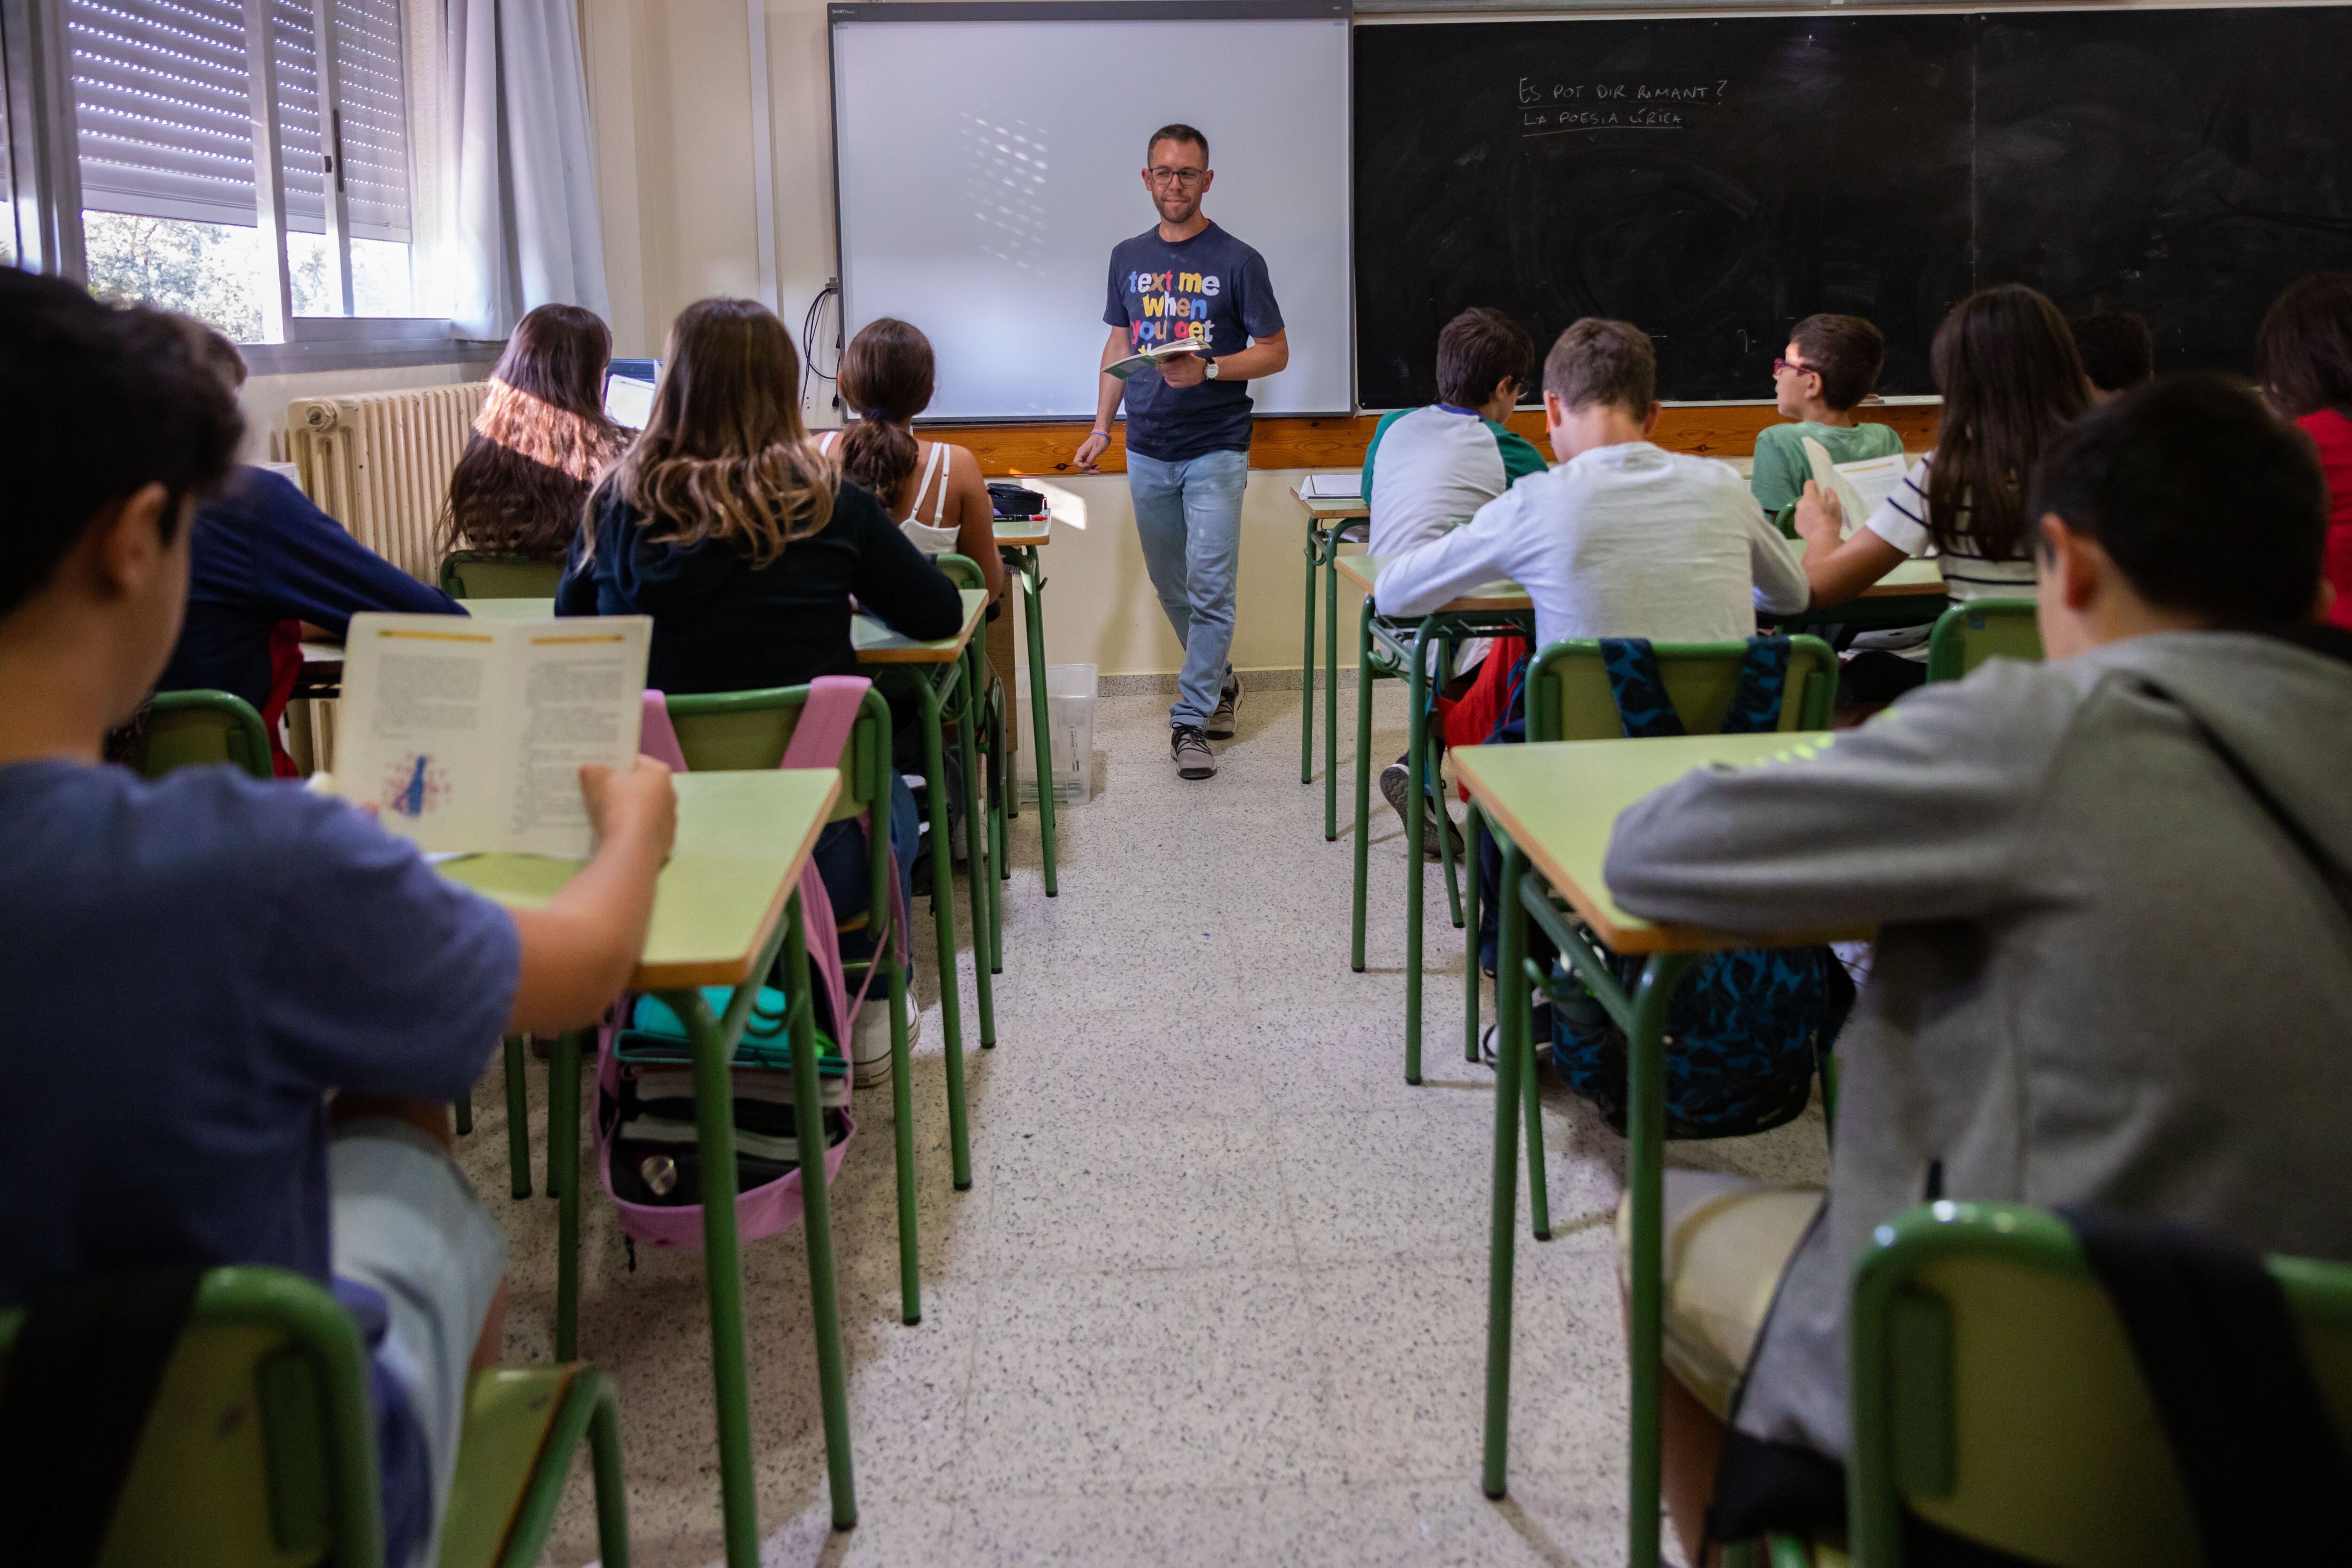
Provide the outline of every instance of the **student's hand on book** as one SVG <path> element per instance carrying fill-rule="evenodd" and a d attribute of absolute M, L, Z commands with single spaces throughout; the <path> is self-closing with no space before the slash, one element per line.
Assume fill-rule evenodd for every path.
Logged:
<path fill-rule="evenodd" d="M 1824 490 L 1816 480 L 1807 479 L 1796 507 L 1794 526 L 1800 538 L 1806 543 L 1808 559 L 1817 559 L 1838 548 L 1843 536 L 1843 510 L 1835 491 Z"/>
<path fill-rule="evenodd" d="M 1174 387 L 1186 387 L 1200 384 L 1205 380 L 1206 361 L 1198 353 L 1183 353 L 1160 360 L 1157 366 L 1166 384 Z"/>
<path fill-rule="evenodd" d="M 1108 436 L 1099 432 L 1090 432 L 1077 449 L 1073 459 L 1074 464 L 1080 471 L 1092 474 L 1097 472 L 1099 459 L 1108 447 L 1109 440 Z"/>
<path fill-rule="evenodd" d="M 584 805 L 601 844 L 635 837 L 648 843 L 666 859 L 676 828 L 676 796 L 668 767 L 653 758 L 640 755 L 631 769 L 620 772 L 594 763 L 581 767 L 580 781 Z"/>

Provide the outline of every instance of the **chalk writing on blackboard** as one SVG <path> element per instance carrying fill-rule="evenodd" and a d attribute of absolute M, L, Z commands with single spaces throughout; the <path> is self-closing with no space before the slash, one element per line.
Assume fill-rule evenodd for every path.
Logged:
<path fill-rule="evenodd" d="M 1680 131 L 1691 128 L 1696 110 L 1723 103 L 1731 82 L 1722 78 L 1710 82 L 1624 80 L 1559 81 L 1522 76 L 1517 80 L 1516 92 L 1520 135 L 1527 137 L 1608 130 Z"/>

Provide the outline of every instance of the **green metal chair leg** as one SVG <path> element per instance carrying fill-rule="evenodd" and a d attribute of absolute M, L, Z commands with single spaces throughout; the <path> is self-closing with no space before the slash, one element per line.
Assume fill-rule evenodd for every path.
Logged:
<path fill-rule="evenodd" d="M 1405 1075 L 1408 1084 L 1421 1083 L 1424 866 L 1426 809 L 1413 809 L 1407 813 L 1406 830 Z M 1406 674 L 1409 693 L 1407 775 L 1419 794 L 1426 794 L 1428 747 L 1425 707 L 1428 692 L 1429 622 L 1423 621 L 1412 644 L 1411 666 Z"/>
<path fill-rule="evenodd" d="M 980 802 L 981 784 L 975 719 L 976 692 L 968 678 L 963 699 L 956 707 L 959 752 L 965 763 L 960 771 L 969 861 L 967 876 L 972 929 L 976 1003 L 982 1049 L 992 1048 L 996 1042 L 993 1018 L 989 904 L 992 883 L 985 826 Z"/>
<path fill-rule="evenodd" d="M 453 1103 L 456 1134 L 459 1136 L 469 1135 L 473 1130 L 473 1107 L 470 1089 L 466 1095 Z"/>
<path fill-rule="evenodd" d="M 509 1151 L 511 1196 L 517 1199 L 528 1198 L 531 1194 L 527 1092 L 523 1040 L 520 1037 L 509 1036 L 503 1041 L 505 1088 Z"/>
<path fill-rule="evenodd" d="M 841 1328 L 838 1314 L 826 1162 L 822 1153 L 821 1122 L 818 1157 L 800 1161 L 806 1246 L 834 1528 L 850 1530 L 856 1521 Z M 795 1104 L 805 1107 L 822 1104 L 810 973 L 798 893 L 792 900 L 785 949 L 788 993 L 793 999 L 790 1027 Z M 732 1218 L 732 1205 L 705 1205 L 705 1213 L 722 1207 Z M 739 1300 L 737 1322 L 738 1352 L 741 1349 Z M 731 1148 L 729 1160 L 719 1169 L 732 1170 Z M 740 1294 L 740 1268 L 735 1274 L 735 1286 Z M 748 1417 L 748 1410 L 739 1404 L 739 1413 Z"/>
<path fill-rule="evenodd" d="M 608 1377 L 603 1379 L 589 1432 L 601 1568 L 630 1568 L 626 1489 L 620 1437 L 616 1388 Z"/>
<path fill-rule="evenodd" d="M 1539 1087 L 1539 1047 L 1529 1029 L 1526 1047 L 1520 1052 L 1522 1096 L 1524 1109 L 1527 1164 L 1528 1173 L 1532 1234 L 1538 1242 L 1551 1239 Z M 1527 1005 L 1533 1018 L 1531 999 Z"/>
<path fill-rule="evenodd" d="M 1660 1561 L 1659 1507 L 1662 1464 L 1660 1417 L 1663 1298 L 1663 1145 L 1664 1139 L 1664 1040 L 1671 995 L 1694 955 L 1660 952 L 1648 959 L 1633 999 L 1633 1028 L 1629 1032 L 1627 1121 L 1629 1139 L 1627 1185 L 1631 1199 L 1629 1338 L 1630 1427 L 1628 1568 L 1656 1568 Z"/>
<path fill-rule="evenodd" d="M 1327 842 L 1337 839 L 1338 645 L 1338 575 L 1336 563 L 1339 549 L 1339 526 L 1328 531 L 1323 555 L 1324 587 L 1325 680 L 1325 835 Z M 1371 604 L 1367 596 L 1367 612 Z"/>
<path fill-rule="evenodd" d="M 1318 521 L 1310 514 L 1307 522 L 1304 551 L 1305 569 L 1304 637 L 1302 658 L 1302 721 L 1300 782 L 1312 783 L 1315 679 L 1315 634 L 1317 573 L 1319 561 Z M 1327 841 L 1333 836 L 1327 816 Z"/>
<path fill-rule="evenodd" d="M 1479 926 L 1480 922 L 1478 847 L 1480 814 L 1475 801 L 1469 805 L 1464 826 L 1465 843 L 1464 894 L 1465 942 L 1465 1061 L 1475 1064 L 1480 1058 L 1478 1037 L 1480 1005 Z"/>
<path fill-rule="evenodd" d="M 969 1187 L 971 1180 L 961 1014 L 961 989 L 954 928 L 953 885 L 946 798 L 940 693 L 927 678 L 916 683 L 924 730 L 932 881 L 932 899 L 937 953 L 937 983 L 940 997 L 953 1177 L 958 1191 Z"/>
<path fill-rule="evenodd" d="M 1004 855 L 1005 839 L 1003 808 L 1009 772 L 1001 703 L 992 700 L 983 705 L 980 719 L 989 763 L 984 774 L 989 790 L 983 805 L 983 818 L 988 836 L 988 866 L 992 868 L 986 879 L 988 901 L 989 957 L 992 974 L 1003 973 L 1002 886 L 1009 872 Z M 974 651 L 973 675 L 976 679 L 988 674 L 983 654 Z M 993 689 L 984 683 L 983 690 Z"/>
<path fill-rule="evenodd" d="M 1497 1500 L 1506 1495 L 1516 1210 L 1520 1117 L 1517 1096 L 1509 1090 L 1521 1075 L 1520 1060 L 1526 1047 L 1517 1014 L 1524 1004 L 1513 996 L 1519 987 L 1498 983 L 1496 994 L 1497 1049 L 1492 1157 L 1489 1306 L 1482 1474 L 1484 1494 Z M 1518 899 L 1527 864 L 1518 846 L 1506 839 L 1496 899 L 1499 929 L 1497 977 L 1518 973 L 1526 940 L 1527 917 Z"/>
<path fill-rule="evenodd" d="M 1370 732 L 1371 721 L 1371 625 L 1373 600 L 1366 595 L 1360 624 L 1359 689 L 1357 695 L 1357 718 L 1353 862 L 1351 968 L 1357 973 L 1365 970 Z"/>
<path fill-rule="evenodd" d="M 569 1030 L 556 1038 L 550 1054 L 548 1183 L 558 1200 L 557 1310 L 555 1358 L 559 1363 L 577 1360 L 579 1194 L 581 1186 L 578 1169 L 580 1071 L 583 1034 Z"/>
<path fill-rule="evenodd" d="M 912 1111 L 906 977 L 903 968 L 892 963 L 887 971 L 888 1005 L 890 1009 L 894 1146 L 903 1321 L 910 1326 L 920 1322 L 919 1246 L 918 1222 L 916 1156 Z"/>
<path fill-rule="evenodd" d="M 1057 804 L 1053 791 L 1052 728 L 1046 691 L 1045 658 L 1042 617 L 1042 570 L 1033 551 L 1024 552 L 1026 569 L 1023 574 L 1026 609 L 1025 621 L 1035 767 L 1039 794 L 1037 808 L 1042 847 L 1044 888 L 1047 898 L 1057 897 Z"/>

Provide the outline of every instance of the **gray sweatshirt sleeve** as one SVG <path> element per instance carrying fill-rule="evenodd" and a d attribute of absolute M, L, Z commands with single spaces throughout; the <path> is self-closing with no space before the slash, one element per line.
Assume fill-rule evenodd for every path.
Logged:
<path fill-rule="evenodd" d="M 1480 508 L 1465 524 L 1404 552 L 1387 563 L 1377 581 L 1375 600 L 1380 615 L 1391 616 L 1416 616 L 1429 614 L 1468 590 L 1513 574 L 1515 536 L 1526 527 L 1518 514 L 1528 491 L 1517 485 Z"/>
<path fill-rule="evenodd" d="M 2030 816 L 2079 697 L 2074 683 L 2040 668 L 2003 663 L 1987 666 L 1966 682 L 1926 688 L 1814 756 L 1736 770 L 1700 770 L 1645 797 L 1618 817 L 1603 871 L 1622 906 L 1647 918 L 1745 931 L 1978 917 L 2011 897 Z"/>

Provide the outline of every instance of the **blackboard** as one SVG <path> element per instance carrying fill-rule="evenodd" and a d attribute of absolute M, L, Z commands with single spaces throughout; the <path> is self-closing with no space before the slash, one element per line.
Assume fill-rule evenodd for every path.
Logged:
<path fill-rule="evenodd" d="M 1431 399 L 1437 331 L 1465 305 L 1496 305 L 1519 316 L 1542 347 L 1582 314 L 1631 319 L 1656 340 L 1662 397 L 1688 401 L 1770 398 L 1770 364 L 1795 321 L 1820 310 L 1868 315 L 1889 339 L 1884 394 L 1932 394 L 1928 342 L 1948 307 L 1976 287 L 2018 280 L 2044 289 L 2070 314 L 2099 307 L 2139 310 L 2157 331 L 2159 368 L 2247 368 L 2259 317 L 2284 283 L 2312 269 L 2352 266 L 2352 7 L 2227 8 L 1360 25 L 1354 40 L 1355 277 L 1360 405 L 1378 410 Z"/>

